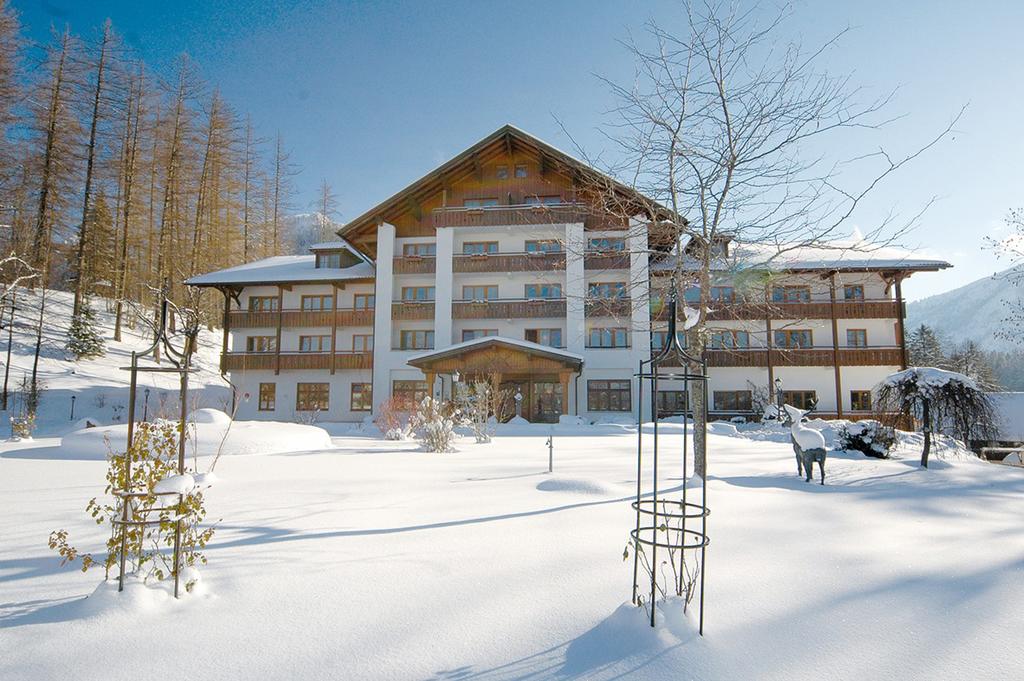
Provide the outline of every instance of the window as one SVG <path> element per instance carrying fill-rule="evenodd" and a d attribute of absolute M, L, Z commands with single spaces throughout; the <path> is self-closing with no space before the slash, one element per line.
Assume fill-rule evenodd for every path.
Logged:
<path fill-rule="evenodd" d="M 373 334 L 354 334 L 352 340 L 352 350 L 355 352 L 372 352 L 373 348 Z"/>
<path fill-rule="evenodd" d="M 515 178 L 526 178 L 528 174 L 527 171 L 527 166 L 523 164 L 516 164 L 515 167 Z"/>
<path fill-rule="evenodd" d="M 462 299 L 469 301 L 498 299 L 498 285 L 468 285 L 463 287 L 462 292 Z"/>
<path fill-rule="evenodd" d="M 668 332 L 664 330 L 659 330 L 651 332 L 651 349 L 654 351 L 659 351 L 666 347 L 669 342 Z"/>
<path fill-rule="evenodd" d="M 259 383 L 258 408 L 259 411 L 274 411 L 276 407 L 276 383 Z"/>
<path fill-rule="evenodd" d="M 750 348 L 749 332 L 741 330 L 717 330 L 710 333 L 710 347 L 713 349 L 733 349 Z"/>
<path fill-rule="evenodd" d="M 864 293 L 864 287 L 861 285 L 846 285 L 844 288 L 844 300 L 861 301 L 865 300 Z"/>
<path fill-rule="evenodd" d="M 400 344 L 399 349 L 432 349 L 434 346 L 434 330 L 402 330 L 400 333 Z"/>
<path fill-rule="evenodd" d="M 867 345 L 866 329 L 848 329 L 846 333 L 848 347 L 866 347 Z"/>
<path fill-rule="evenodd" d="M 557 195 L 540 196 L 536 195 L 532 195 L 525 198 L 526 205 L 536 206 L 547 205 L 559 205 L 563 203 L 562 197 Z"/>
<path fill-rule="evenodd" d="M 617 298 L 626 298 L 626 284 L 623 282 L 609 282 L 595 283 L 589 283 L 588 290 L 588 296 L 592 298 L 600 298 L 604 299 Z"/>
<path fill-rule="evenodd" d="M 342 253 L 323 253 L 321 254 L 317 254 L 315 268 L 342 268 Z"/>
<path fill-rule="evenodd" d="M 246 351 L 252 353 L 264 353 L 275 352 L 277 349 L 277 340 L 275 336 L 249 336 L 246 340 Z"/>
<path fill-rule="evenodd" d="M 296 391 L 296 411 L 325 411 L 329 409 L 329 383 L 298 383 Z"/>
<path fill-rule="evenodd" d="M 498 206 L 498 198 L 474 198 L 472 199 L 465 199 L 463 202 L 463 206 L 469 208 L 479 208 L 493 206 Z"/>
<path fill-rule="evenodd" d="M 592 348 L 624 348 L 629 347 L 629 338 L 627 328 L 592 328 L 588 333 L 588 338 L 587 347 Z"/>
<path fill-rule="evenodd" d="M 330 351 L 330 335 L 303 335 L 299 337 L 299 352 L 325 352 Z"/>
<path fill-rule="evenodd" d="M 810 302 L 811 298 L 810 290 L 810 286 L 775 286 L 772 290 L 772 301 L 779 303 L 801 303 Z"/>
<path fill-rule="evenodd" d="M 596 411 L 627 412 L 631 411 L 631 382 L 627 380 L 587 380 L 588 402 L 588 411 Z"/>
<path fill-rule="evenodd" d="M 392 396 L 397 400 L 414 404 L 421 402 L 424 398 L 428 396 L 428 389 L 426 381 L 416 380 L 395 380 L 392 384 Z"/>
<path fill-rule="evenodd" d="M 791 390 L 787 391 L 783 390 L 782 395 L 784 404 L 792 406 L 802 410 L 810 410 L 815 408 L 817 404 L 816 390 Z"/>
<path fill-rule="evenodd" d="M 714 391 L 713 396 L 714 411 L 729 412 L 747 412 L 752 410 L 752 393 L 748 390 L 738 390 L 736 391 Z"/>
<path fill-rule="evenodd" d="M 436 243 L 410 243 L 403 246 L 403 255 L 406 256 L 431 257 L 436 256 Z"/>
<path fill-rule="evenodd" d="M 625 250 L 625 240 L 622 238 L 611 238 L 604 237 L 600 238 L 591 238 L 588 242 L 588 250 L 606 252 L 621 252 Z"/>
<path fill-rule="evenodd" d="M 435 297 L 435 287 L 431 286 L 412 286 L 408 287 L 402 287 L 401 292 L 402 301 L 432 301 Z"/>
<path fill-rule="evenodd" d="M 507 165 L 498 165 L 496 168 L 496 179 L 508 179 L 509 175 L 509 170 Z"/>
<path fill-rule="evenodd" d="M 303 295 L 301 298 L 301 309 L 304 311 L 316 311 L 331 310 L 333 306 L 333 295 Z"/>
<path fill-rule="evenodd" d="M 872 411 L 872 392 L 869 390 L 854 390 L 850 392 L 851 408 L 854 411 Z"/>
<path fill-rule="evenodd" d="M 351 383 L 350 400 L 350 411 L 372 411 L 372 384 L 368 383 Z"/>
<path fill-rule="evenodd" d="M 355 294 L 353 305 L 355 309 L 373 309 L 375 306 L 375 294 Z"/>
<path fill-rule="evenodd" d="M 730 286 L 711 286 L 710 293 L 711 300 L 730 303 L 735 302 L 735 295 L 734 288 Z"/>
<path fill-rule="evenodd" d="M 527 253 L 553 253 L 562 251 L 562 244 L 556 240 L 527 240 L 525 243 L 525 249 Z"/>
<path fill-rule="evenodd" d="M 562 298 L 562 286 L 558 283 L 551 284 L 525 284 L 525 297 L 529 299 L 534 298 L 555 299 Z"/>
<path fill-rule="evenodd" d="M 498 253 L 498 242 L 465 242 L 463 245 L 463 254 L 476 255 Z"/>
<path fill-rule="evenodd" d="M 658 414 L 663 416 L 670 415 L 684 414 L 688 409 L 688 396 L 686 392 L 682 390 L 660 390 L 657 395 L 657 404 Z"/>
<path fill-rule="evenodd" d="M 462 340 L 463 342 L 485 337 L 498 335 L 498 329 L 466 329 L 462 331 Z"/>
<path fill-rule="evenodd" d="M 542 345 L 559 348 L 563 347 L 562 336 L 562 330 L 559 328 L 545 328 L 541 329 L 526 329 L 525 334 L 525 340 Z"/>
<path fill-rule="evenodd" d="M 277 296 L 250 296 L 249 301 L 249 312 L 267 312 L 279 310 L 279 300 Z"/>
<path fill-rule="evenodd" d="M 779 348 L 787 348 L 791 349 L 798 348 L 809 348 L 813 346 L 812 330 L 776 330 L 774 333 L 774 345 Z"/>

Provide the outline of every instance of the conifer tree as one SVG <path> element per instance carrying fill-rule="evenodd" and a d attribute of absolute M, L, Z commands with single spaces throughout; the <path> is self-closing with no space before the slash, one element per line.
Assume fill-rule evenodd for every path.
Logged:
<path fill-rule="evenodd" d="M 80 302 L 79 313 L 73 316 L 68 332 L 68 340 L 65 348 L 76 360 L 87 359 L 103 356 L 105 352 L 105 343 L 103 338 L 97 330 L 95 314 L 86 298 Z"/>
<path fill-rule="evenodd" d="M 941 343 L 933 329 L 923 324 L 911 331 L 907 340 L 907 348 L 911 365 L 922 367 L 945 367 L 946 359 Z"/>

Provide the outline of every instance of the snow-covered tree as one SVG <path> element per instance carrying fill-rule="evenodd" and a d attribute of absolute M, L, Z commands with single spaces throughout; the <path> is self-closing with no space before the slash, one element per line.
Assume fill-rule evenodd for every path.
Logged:
<path fill-rule="evenodd" d="M 972 439 L 988 439 L 996 422 L 993 406 L 986 392 L 973 380 L 963 374 L 930 367 L 913 367 L 890 375 L 876 388 L 879 410 L 895 425 L 909 421 L 920 422 L 924 438 L 921 466 L 927 468 L 932 432 L 943 432 L 966 442 Z"/>
<path fill-rule="evenodd" d="M 96 328 L 96 320 L 95 315 L 88 300 L 83 300 L 80 305 L 79 312 L 72 319 L 68 331 L 68 340 L 65 348 L 76 360 L 87 359 L 103 356 L 105 352 L 105 343 L 103 338 Z"/>
<path fill-rule="evenodd" d="M 987 353 L 980 348 L 974 341 L 968 340 L 956 346 L 952 349 L 944 366 L 950 370 L 961 373 L 972 379 L 984 390 L 992 391 L 1000 389 L 999 381 L 996 379 Z"/>
<path fill-rule="evenodd" d="M 934 330 L 928 326 L 923 324 L 910 332 L 907 338 L 907 348 L 910 364 L 914 366 L 933 366 L 940 367 L 945 365 L 946 359 L 940 340 Z"/>

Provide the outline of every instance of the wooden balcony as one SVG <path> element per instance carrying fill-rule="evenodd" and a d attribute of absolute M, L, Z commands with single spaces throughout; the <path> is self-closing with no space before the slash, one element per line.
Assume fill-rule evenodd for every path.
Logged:
<path fill-rule="evenodd" d="M 629 269 L 631 260 L 629 253 L 623 252 L 586 252 L 584 255 L 584 265 L 586 270 L 614 270 Z"/>
<path fill-rule="evenodd" d="M 434 274 L 436 266 L 436 258 L 432 256 L 396 256 L 393 260 L 393 274 Z"/>
<path fill-rule="evenodd" d="M 392 302 L 392 320 L 430 320 L 434 319 L 435 302 L 415 301 Z"/>
<path fill-rule="evenodd" d="M 878 347 L 852 348 L 840 347 L 839 352 L 839 365 L 844 366 L 901 366 L 901 354 L 898 347 Z M 770 352 L 772 363 L 774 367 L 797 366 L 834 366 L 834 350 L 829 347 L 816 347 L 814 348 L 788 349 L 773 348 Z M 708 365 L 712 367 L 768 367 L 768 350 L 763 348 L 720 350 L 707 350 Z"/>
<path fill-rule="evenodd" d="M 450 207 L 433 209 L 432 220 L 434 228 L 451 227 L 472 227 L 584 223 L 586 225 L 592 218 L 586 207 L 581 204 L 568 203 L 549 205 L 515 205 L 476 207 Z"/>
<path fill-rule="evenodd" d="M 630 319 L 632 312 L 632 302 L 630 298 L 588 298 L 585 302 L 586 317 L 611 317 L 621 319 Z"/>
<path fill-rule="evenodd" d="M 801 303 L 773 303 L 769 304 L 740 301 L 714 303 L 708 317 L 712 321 L 755 320 L 764 320 L 768 318 L 779 320 L 832 319 L 832 304 L 827 301 L 816 301 Z M 897 319 L 899 315 L 898 303 L 893 300 L 868 300 L 859 302 L 845 301 L 836 301 L 835 312 L 837 319 Z M 651 319 L 664 321 L 667 317 L 667 306 L 652 303 Z"/>
<path fill-rule="evenodd" d="M 287 309 L 280 311 L 259 312 L 247 311 L 231 311 L 228 315 L 229 329 L 266 328 L 276 328 L 279 318 L 281 326 L 286 328 L 301 327 L 331 327 L 335 325 L 334 317 L 337 316 L 336 326 L 363 327 L 373 327 L 374 311 L 370 309 L 339 308 L 337 311 L 329 310 L 314 311 L 297 309 Z"/>
<path fill-rule="evenodd" d="M 566 314 L 566 300 L 562 299 L 529 299 L 470 301 L 453 301 L 452 319 L 491 319 L 514 318 L 564 318 Z"/>
<path fill-rule="evenodd" d="M 454 256 L 453 265 L 453 273 L 522 272 L 547 272 L 565 270 L 566 262 L 564 251 L 552 253 L 504 253 L 469 255 L 459 254 Z"/>
<path fill-rule="evenodd" d="M 334 370 L 357 369 L 372 369 L 372 352 L 349 352 L 303 352 L 259 353 L 233 352 L 222 354 L 221 360 L 223 371 L 268 370 L 332 370 L 332 363 Z"/>

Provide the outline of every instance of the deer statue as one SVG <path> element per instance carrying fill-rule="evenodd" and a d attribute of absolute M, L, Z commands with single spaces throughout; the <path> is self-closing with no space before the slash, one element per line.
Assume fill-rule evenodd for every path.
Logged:
<path fill-rule="evenodd" d="M 800 410 L 789 405 L 783 405 L 791 420 L 791 436 L 798 466 L 798 475 L 805 474 L 807 483 L 812 479 L 812 469 L 814 461 L 818 462 L 821 475 L 821 484 L 824 485 L 825 471 L 825 463 L 827 452 L 824 436 L 818 431 L 803 424 L 802 420 L 808 412 Z"/>

